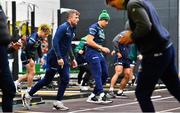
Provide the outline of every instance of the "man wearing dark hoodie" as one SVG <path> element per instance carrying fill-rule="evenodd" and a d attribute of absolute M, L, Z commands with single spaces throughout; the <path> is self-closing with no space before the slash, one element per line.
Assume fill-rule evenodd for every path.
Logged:
<path fill-rule="evenodd" d="M 131 32 L 127 32 L 119 41 L 123 44 L 129 44 L 134 43 L 136 44 L 138 49 L 143 56 L 142 65 L 142 71 L 139 73 L 137 81 L 137 86 L 135 92 L 138 101 L 141 108 L 143 112 L 155 112 L 155 110 L 152 102 L 150 97 L 151 97 L 155 86 L 159 79 L 161 79 L 166 86 L 170 93 L 179 101 L 180 101 L 180 82 L 178 76 L 178 75 L 175 64 L 175 53 L 173 45 L 169 38 L 170 38 L 169 32 L 164 28 L 160 22 L 157 12 L 155 8 L 149 0 L 106 0 L 106 3 L 111 6 L 117 9 L 118 10 L 127 10 L 127 13 L 131 30 L 133 31 Z"/>
<path fill-rule="evenodd" d="M 11 42 L 7 24 L 6 21 L 6 16 L 2 8 L 1 3 L 0 6 L 0 52 L 1 56 L 0 61 L 0 87 L 2 91 L 3 94 L 2 99 L 2 111 L 5 112 L 13 112 L 13 99 L 15 95 L 16 89 L 15 91 L 15 87 L 11 73 L 9 68 L 8 55 L 7 57 L 8 52 L 11 52 L 15 50 L 19 49 L 20 45 L 19 43 L 16 43 Z M 10 41 L 11 43 L 10 45 Z"/>

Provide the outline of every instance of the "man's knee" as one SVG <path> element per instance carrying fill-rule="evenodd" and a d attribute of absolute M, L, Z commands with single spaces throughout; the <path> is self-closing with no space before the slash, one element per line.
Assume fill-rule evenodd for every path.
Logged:
<path fill-rule="evenodd" d="M 130 79 L 130 75 L 126 74 L 125 75 L 123 79 L 125 79 L 127 81 L 131 80 Z"/>

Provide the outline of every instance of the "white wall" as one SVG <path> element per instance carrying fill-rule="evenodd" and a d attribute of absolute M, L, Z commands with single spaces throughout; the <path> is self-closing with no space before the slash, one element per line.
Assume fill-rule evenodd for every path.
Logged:
<path fill-rule="evenodd" d="M 13 0 L 16 1 L 16 7 L 17 13 L 16 11 L 17 19 L 15 20 L 20 21 L 27 20 L 27 3 L 32 3 L 37 5 L 38 7 L 37 9 L 36 7 L 35 14 L 35 25 L 37 26 L 43 23 L 51 24 L 52 23 L 52 19 L 53 17 L 54 18 L 54 22 L 56 25 L 57 21 L 57 9 L 59 9 L 59 0 Z M 11 17 L 12 13 L 12 0 L 1 0 L 4 11 L 5 10 L 7 9 L 8 11 L 8 15 L 7 15 L 11 21 L 12 15 Z M 8 3 L 8 9 L 7 7 L 6 9 L 5 1 L 9 2 Z M 52 18 L 52 14 L 53 10 L 54 11 L 54 15 Z M 24 1 L 26 4 L 21 3 Z M 29 15 L 30 17 L 30 14 Z"/>

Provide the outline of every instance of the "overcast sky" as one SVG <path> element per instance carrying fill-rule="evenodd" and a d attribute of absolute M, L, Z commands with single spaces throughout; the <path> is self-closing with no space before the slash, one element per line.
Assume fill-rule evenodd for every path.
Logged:
<path fill-rule="evenodd" d="M 16 11 L 17 18 L 16 16 L 17 20 L 16 18 L 17 21 L 22 21 L 27 20 L 27 4 L 30 3 L 36 4 L 37 8 L 36 6 L 35 15 L 35 23 L 37 27 L 40 24 L 44 23 L 51 24 L 53 20 L 54 17 L 54 22 L 56 25 L 57 21 L 57 10 L 59 7 L 59 0 L 13 0 L 16 1 L 16 7 L 17 13 Z M 1 0 L 2 2 L 3 9 L 6 11 L 6 9 L 7 9 L 8 10 L 8 14 L 7 14 L 10 20 L 11 20 L 12 16 L 11 17 L 12 13 L 12 0 L 5 0 Z M 6 7 L 5 2 L 6 1 L 7 1 L 8 5 L 7 8 Z M 54 15 L 53 17 L 53 13 L 54 11 Z"/>

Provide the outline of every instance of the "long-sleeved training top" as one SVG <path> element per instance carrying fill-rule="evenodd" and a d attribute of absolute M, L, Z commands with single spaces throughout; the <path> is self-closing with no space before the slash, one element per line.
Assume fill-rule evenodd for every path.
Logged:
<path fill-rule="evenodd" d="M 163 51 L 168 47 L 170 43 L 169 38 L 170 37 L 169 33 L 162 25 L 159 20 L 159 18 L 157 12 L 155 8 L 149 1 L 150 0 L 125 0 L 125 6 L 127 10 L 130 27 L 133 32 L 132 34 L 132 38 L 138 49 L 143 55 L 150 54 Z"/>
<path fill-rule="evenodd" d="M 41 42 L 42 38 L 40 37 L 39 37 L 37 33 L 33 33 L 30 37 L 27 38 L 25 47 L 22 49 L 26 54 L 28 59 L 33 58 L 34 60 L 36 53 L 38 53 L 38 55 L 41 59 L 42 55 Z"/>
<path fill-rule="evenodd" d="M 75 27 L 72 27 L 69 22 L 64 22 L 66 23 L 61 24 L 58 28 L 53 39 L 52 44 L 53 42 L 52 46 L 53 46 L 51 51 L 54 51 L 58 59 L 60 59 L 68 55 L 69 52 L 71 51 L 72 54 L 71 42 L 72 40 L 75 36 Z"/>
<path fill-rule="evenodd" d="M 122 56 L 122 58 L 128 58 L 128 55 L 130 51 L 129 45 L 124 45 L 119 43 L 120 38 L 124 35 L 122 34 L 126 32 L 125 30 L 124 32 L 122 32 L 116 35 L 113 40 L 112 43 L 113 41 L 114 50 L 117 52 L 115 53 L 120 52 Z"/>

